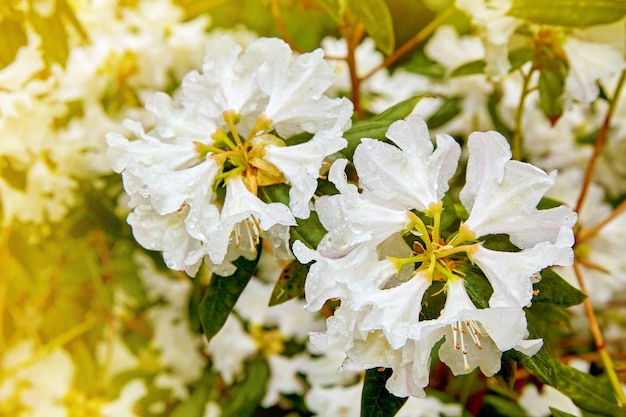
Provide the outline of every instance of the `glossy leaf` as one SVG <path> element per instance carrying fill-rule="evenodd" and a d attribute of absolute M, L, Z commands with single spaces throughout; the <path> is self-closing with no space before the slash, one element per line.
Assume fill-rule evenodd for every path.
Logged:
<path fill-rule="evenodd" d="M 269 301 L 269 306 L 281 304 L 292 299 L 300 297 L 304 292 L 304 284 L 309 269 L 308 265 L 304 265 L 295 260 L 294 260 L 284 268 L 275 285 Z"/>
<path fill-rule="evenodd" d="M 213 336 L 219 331 L 226 321 L 231 311 L 239 297 L 251 278 L 256 268 L 260 253 L 260 246 L 257 251 L 257 259 L 251 260 L 240 257 L 232 263 L 238 268 L 233 275 L 224 277 L 213 273 L 207 289 L 200 303 L 198 313 L 206 339 L 210 341 Z"/>
<path fill-rule="evenodd" d="M 447 73 L 447 69 L 443 66 L 435 61 L 431 60 L 424 52 L 419 51 L 413 54 L 407 63 L 402 65 L 403 68 L 409 71 L 422 75 L 436 79 L 442 79 L 446 77 Z"/>
<path fill-rule="evenodd" d="M 377 115 L 372 118 L 372 120 L 389 120 L 394 121 L 406 118 L 413 111 L 415 107 L 423 98 L 428 97 L 425 95 L 417 95 L 404 100 L 392 106 L 386 110 Z"/>
<path fill-rule="evenodd" d="M 486 395 L 483 400 L 483 405 L 481 408 L 481 414 L 492 416 L 523 417 L 527 417 L 526 411 L 510 399 L 495 395 Z"/>
<path fill-rule="evenodd" d="M 375 42 L 378 48 L 388 56 L 394 51 L 395 42 L 395 38 L 391 14 L 385 0 L 346 0 L 346 12 L 357 21 L 363 24 L 366 31 Z"/>
<path fill-rule="evenodd" d="M 493 293 L 493 290 L 488 281 L 480 269 L 476 268 L 467 268 L 462 271 L 465 273 L 465 287 L 469 296 L 475 305 L 479 308 L 489 308 L 489 299 Z"/>
<path fill-rule="evenodd" d="M 550 303 L 562 307 L 570 307 L 582 303 L 586 297 L 581 291 L 572 286 L 559 275 L 551 269 L 544 269 L 541 273 L 541 280 L 533 286 L 539 293 L 533 297 L 532 303 Z"/>
<path fill-rule="evenodd" d="M 364 382 L 361 400 L 361 417 L 393 417 L 406 401 L 406 398 L 399 398 L 388 392 L 385 386 L 386 382 L 392 374 L 392 369 L 386 369 L 381 371 L 377 369 L 368 369 L 365 374 Z"/>
<path fill-rule="evenodd" d="M 626 6 L 623 0 L 552 0 L 548 1 L 542 0 L 513 0 L 512 6 L 508 13 L 509 15 L 530 21 L 536 23 L 577 27 L 583 27 L 614 22 L 619 20 L 626 15 Z"/>
<path fill-rule="evenodd" d="M 563 364 L 557 361 L 553 361 L 554 370 L 556 370 L 557 382 L 556 388 L 570 398 L 581 409 L 594 413 L 610 416 L 617 416 L 625 414 L 625 410 L 618 406 L 613 392 L 610 385 L 601 379 Z"/>
<path fill-rule="evenodd" d="M 518 351 L 512 349 L 504 353 L 503 356 L 508 356 L 523 366 L 531 373 L 537 377 L 543 383 L 556 387 L 557 381 L 556 371 L 554 367 L 554 363 L 548 354 L 548 353 L 544 345 L 534 356 L 528 356 Z M 535 329 L 529 324 L 528 327 L 529 334 L 528 339 L 534 339 L 539 337 Z"/>

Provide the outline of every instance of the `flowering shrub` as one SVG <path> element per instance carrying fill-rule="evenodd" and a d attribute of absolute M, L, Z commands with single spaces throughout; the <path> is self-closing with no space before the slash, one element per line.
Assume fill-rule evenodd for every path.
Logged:
<path fill-rule="evenodd" d="M 626 400 L 623 388 L 626 274 L 623 256 L 626 189 L 623 85 L 626 79 L 624 48 L 626 10 L 619 3 L 561 0 L 553 5 L 531 0 L 383 1 L 284 1 L 206 2 L 158 0 L 83 2 L 7 2 L 0 10 L 4 46 L 0 56 L 0 200 L 1 204 L 0 257 L 0 416 L 344 416 L 391 417 L 489 415 L 515 416 L 624 415 Z"/>

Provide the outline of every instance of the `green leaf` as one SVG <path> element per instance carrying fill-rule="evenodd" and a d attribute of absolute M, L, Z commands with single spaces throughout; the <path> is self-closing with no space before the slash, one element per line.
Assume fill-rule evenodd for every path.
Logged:
<path fill-rule="evenodd" d="M 572 286 L 559 275 L 551 269 L 544 269 L 541 273 L 541 280 L 533 286 L 539 293 L 533 297 L 532 303 L 550 303 L 562 307 L 569 307 L 582 303 L 586 297 L 581 291 Z"/>
<path fill-rule="evenodd" d="M 222 408 L 221 417 L 248 417 L 253 414 L 266 394 L 267 386 L 270 375 L 270 369 L 266 360 L 260 354 L 250 360 L 246 367 L 245 378 L 221 395 L 219 400 Z"/>
<path fill-rule="evenodd" d="M 447 69 L 437 62 L 432 60 L 422 51 L 418 51 L 412 55 L 410 59 L 407 63 L 402 65 L 403 68 L 411 72 L 412 72 L 436 79 L 442 79 L 446 77 L 447 73 Z"/>
<path fill-rule="evenodd" d="M 393 54 L 395 43 L 395 38 L 391 14 L 385 0 L 346 0 L 347 13 L 359 22 L 363 24 L 367 32 L 375 42 L 378 48 L 387 55 Z"/>
<path fill-rule="evenodd" d="M 563 107 L 561 102 L 561 98 L 564 90 L 564 84 L 565 80 L 563 75 L 549 69 L 545 69 L 540 72 L 538 87 L 540 98 L 540 105 L 543 112 L 550 121 L 553 126 L 556 123 L 563 113 Z"/>
<path fill-rule="evenodd" d="M 619 20 L 626 15 L 626 5 L 623 0 L 552 0 L 548 1 L 540 0 L 514 0 L 511 8 L 508 13 L 509 15 L 530 21 L 535 23 L 579 27 L 584 27 L 594 25 L 611 23 Z"/>
<path fill-rule="evenodd" d="M 461 98 L 457 97 L 449 97 L 444 99 L 444 101 L 440 107 L 428 118 L 427 123 L 430 130 L 443 126 L 446 123 L 450 121 L 455 117 L 461 112 Z"/>
<path fill-rule="evenodd" d="M 556 386 L 557 380 L 556 373 L 551 359 L 548 354 L 546 349 L 543 346 L 534 356 L 528 356 L 516 350 L 511 350 L 504 353 L 503 356 L 507 356 L 519 363 L 535 376 L 542 382 L 552 386 Z"/>
<path fill-rule="evenodd" d="M 574 415 L 557 409 L 552 407 L 549 407 L 552 417 L 575 417 Z"/>
<path fill-rule="evenodd" d="M 524 409 L 510 399 L 495 395 L 486 395 L 483 399 L 483 405 L 481 409 L 481 415 L 497 416 L 518 417 L 528 417 Z"/>
<path fill-rule="evenodd" d="M 2 33 L 2 46 L 0 49 L 0 69 L 1 69 L 12 63 L 16 56 L 19 49 L 23 46 L 27 44 L 27 37 L 23 26 L 24 20 L 23 16 L 21 14 L 13 13 L 1 17 L 0 24 L 0 33 Z"/>
<path fill-rule="evenodd" d="M 292 299 L 300 297 L 304 292 L 304 285 L 309 268 L 309 265 L 304 265 L 295 260 L 294 260 L 284 268 L 275 285 L 269 301 L 269 306 L 281 304 Z"/>
<path fill-rule="evenodd" d="M 207 342 L 218 332 L 226 321 L 233 307 L 254 273 L 261 251 L 260 245 L 257 249 L 257 256 L 255 260 L 250 260 L 240 257 L 232 263 L 238 268 L 233 275 L 224 277 L 213 273 L 207 289 L 200 303 L 198 313 Z"/>
<path fill-rule="evenodd" d="M 547 197 L 542 197 L 540 201 L 537 205 L 537 209 L 540 210 L 545 210 L 553 208 L 558 207 L 565 204 L 561 201 L 560 201 Z"/>
<path fill-rule="evenodd" d="M 487 104 L 487 108 L 491 119 L 494 125 L 495 130 L 499 132 L 506 138 L 510 141 L 513 136 L 511 129 L 506 125 L 500 116 L 498 112 L 498 105 L 500 101 L 502 96 L 502 92 L 500 88 L 496 87 L 490 97 Z"/>
<path fill-rule="evenodd" d="M 484 60 L 475 60 L 477 61 L 472 61 L 462 65 L 456 68 L 451 72 L 450 76 L 453 77 L 472 75 L 477 74 L 484 73 L 484 71 L 486 64 Z"/>
<path fill-rule="evenodd" d="M 346 6 L 346 0 L 314 0 L 315 3 L 321 8 L 338 24 L 342 24 Z"/>
<path fill-rule="evenodd" d="M 207 401 L 216 382 L 217 377 L 216 374 L 209 373 L 205 373 L 202 378 L 199 384 L 191 391 L 191 395 L 186 400 L 182 402 L 174 409 L 170 415 L 172 417 L 203 417 L 205 410 Z"/>
<path fill-rule="evenodd" d="M 625 410 L 618 406 L 613 392 L 610 385 L 604 381 L 596 377 L 563 364 L 554 359 L 553 366 L 556 371 L 557 383 L 555 387 L 564 394 L 571 398 L 575 405 L 584 410 L 595 413 L 611 416 L 619 416 L 625 414 Z"/>
<path fill-rule="evenodd" d="M 290 240 L 292 244 L 295 240 L 299 240 L 308 245 L 310 248 L 315 249 L 322 238 L 327 232 L 321 224 L 317 215 L 315 212 L 311 212 L 309 218 L 305 219 L 296 218 L 297 226 L 290 228 Z M 271 185 L 273 186 L 260 187 L 258 194 L 260 199 L 267 203 L 278 202 L 289 206 L 289 186 L 285 184 Z"/>
<path fill-rule="evenodd" d="M 361 400 L 361 417 L 393 417 L 404 404 L 408 398 L 400 398 L 396 397 L 387 391 L 385 384 L 393 372 L 390 368 L 383 371 L 376 369 L 370 369 L 365 372 L 364 383 Z"/>
<path fill-rule="evenodd" d="M 473 267 L 462 269 L 465 274 L 465 286 L 468 294 L 475 305 L 479 308 L 487 308 L 489 299 L 493 293 L 493 290 L 488 281 L 480 269 Z"/>
<path fill-rule="evenodd" d="M 508 57 L 511 67 L 509 71 L 510 73 L 518 69 L 526 63 L 532 60 L 535 54 L 535 50 L 532 48 L 522 47 L 524 48 L 519 48 L 509 52 Z"/>
<path fill-rule="evenodd" d="M 563 308 L 553 304 L 543 302 L 541 303 L 533 302 L 532 306 L 527 309 L 528 320 L 535 326 L 543 331 L 544 329 L 552 334 L 557 327 L 570 328 L 570 320 L 568 315 Z M 553 336 L 551 334 L 546 336 Z"/>
<path fill-rule="evenodd" d="M 386 133 L 389 127 L 394 122 L 406 118 L 425 95 L 420 95 L 409 98 L 393 106 L 369 120 L 355 122 L 349 130 L 343 133 L 349 144 L 341 152 L 346 158 L 351 159 L 357 146 L 361 143 L 361 138 L 369 138 L 386 141 Z"/>
<path fill-rule="evenodd" d="M 415 107 L 423 98 L 427 97 L 427 95 L 417 95 L 404 100 L 392 106 L 378 115 L 374 116 L 371 120 L 380 120 L 395 121 L 406 118 L 413 111 Z"/>

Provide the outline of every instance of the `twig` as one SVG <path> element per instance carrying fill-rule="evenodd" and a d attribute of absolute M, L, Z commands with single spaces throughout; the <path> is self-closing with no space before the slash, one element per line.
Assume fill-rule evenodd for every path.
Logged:
<path fill-rule="evenodd" d="M 604 226 L 613 220 L 617 217 L 622 213 L 626 211 L 626 200 L 616 207 L 611 214 L 601 221 L 593 226 L 585 230 L 580 231 L 577 236 L 576 240 L 576 244 L 580 244 L 589 239 L 594 237 Z"/>
<path fill-rule="evenodd" d="M 298 47 L 293 39 L 289 34 L 286 26 L 282 18 L 277 0 L 270 0 L 269 4 L 272 16 L 280 33 L 282 38 L 288 43 L 292 50 L 299 53 L 303 53 L 305 51 Z"/>
<path fill-rule="evenodd" d="M 615 369 L 615 367 L 610 356 L 606 350 L 605 342 L 589 297 L 586 297 L 583 303 L 590 326 L 591 331 L 596 347 L 604 365 L 608 377 L 614 390 L 616 396 L 621 406 L 626 405 L 626 395 L 625 395 Z M 574 270 L 581 290 L 585 295 L 589 295 L 578 262 L 575 258 L 574 263 Z"/>
<path fill-rule="evenodd" d="M 389 66 L 406 54 L 415 46 L 430 35 L 447 19 L 452 15 L 455 10 L 452 6 L 436 17 L 413 37 L 390 55 L 381 63 L 360 79 L 363 81 L 369 78 L 381 69 Z"/>
<path fill-rule="evenodd" d="M 583 205 L 594 173 L 597 160 L 601 152 L 607 136 L 610 123 L 617 105 L 620 94 L 626 78 L 626 69 L 622 71 L 622 72 L 613 96 L 610 101 L 610 105 L 602 126 L 599 132 L 594 146 L 594 150 L 586 170 L 582 188 L 576 205 L 575 211 L 579 214 Z"/>

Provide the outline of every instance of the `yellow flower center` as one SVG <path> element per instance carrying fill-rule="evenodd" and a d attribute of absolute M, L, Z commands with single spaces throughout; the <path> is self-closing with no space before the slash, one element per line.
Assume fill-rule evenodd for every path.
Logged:
<path fill-rule="evenodd" d="M 212 158 L 222 168 L 222 172 L 216 176 L 215 181 L 216 186 L 224 179 L 235 176 L 242 176 L 247 189 L 256 196 L 259 186 L 264 186 L 281 183 L 285 181 L 284 175 L 276 166 L 264 159 L 266 145 L 285 146 L 284 141 L 270 133 L 266 133 L 272 127 L 272 122 L 262 114 L 257 120 L 254 126 L 243 140 L 239 133 L 236 125 L 242 120 L 240 115 L 231 110 L 223 111 L 223 117 L 229 130 L 218 128 L 211 136 L 214 142 L 210 145 L 195 142 L 195 148 L 201 159 Z"/>
<path fill-rule="evenodd" d="M 389 257 L 399 271 L 406 264 L 418 264 L 414 275 L 419 272 L 422 277 L 426 276 L 431 281 L 447 281 L 465 275 L 456 267 L 468 259 L 471 261 L 472 254 L 477 250 L 479 244 L 474 242 L 475 234 L 462 224 L 459 231 L 449 237 L 447 241 L 443 238 L 440 230 L 443 207 L 441 201 L 430 205 L 428 210 L 425 214 L 432 219 L 432 225 L 427 226 L 421 218 L 409 211 L 410 222 L 404 232 L 415 234 L 419 238 L 414 242 L 412 256 L 405 258 Z"/>

